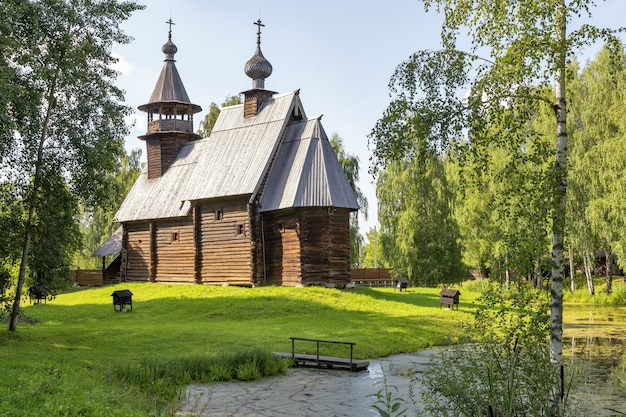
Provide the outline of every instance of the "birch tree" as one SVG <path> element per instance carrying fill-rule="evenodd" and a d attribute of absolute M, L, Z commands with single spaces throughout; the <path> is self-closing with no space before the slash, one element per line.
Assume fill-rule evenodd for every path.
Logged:
<path fill-rule="evenodd" d="M 522 128 L 539 106 L 549 106 L 554 114 L 554 155 L 551 178 L 551 231 L 552 239 L 550 345 L 550 359 L 556 371 L 562 364 L 563 260 L 563 245 L 565 225 L 567 178 L 566 65 L 568 57 L 577 49 L 601 38 L 614 43 L 614 31 L 585 25 L 568 32 L 568 25 L 574 17 L 589 13 L 596 3 L 590 0 L 423 0 L 426 11 L 434 10 L 445 15 L 441 33 L 442 49 L 435 51 L 419 51 L 398 67 L 389 84 L 394 98 L 381 119 L 387 130 L 376 132 L 371 137 L 374 149 L 374 174 L 401 155 L 413 152 L 413 142 L 405 140 L 407 113 L 418 131 L 433 146 L 444 146 L 467 137 L 472 151 L 478 152 L 484 144 L 508 142 L 512 147 L 523 135 L 507 135 L 517 127 Z M 551 398 L 553 415 L 559 413 L 560 397 Z M 502 135 L 489 129 L 494 124 L 510 127 Z M 516 112 L 502 112 L 509 108 L 515 108 Z M 467 50 L 461 47 L 468 42 Z"/>
<path fill-rule="evenodd" d="M 8 107 L 8 117 L 17 122 L 0 132 L 1 170 L 4 177 L 16 187 L 20 201 L 24 201 L 26 215 L 21 240 L 20 266 L 9 326 L 10 332 L 16 329 L 23 287 L 29 263 L 34 226 L 43 212 L 46 178 L 55 178 L 63 181 L 69 193 L 87 206 L 94 206 L 106 193 L 106 180 L 108 171 L 116 169 L 119 157 L 123 154 L 123 138 L 128 131 L 123 118 L 131 110 L 122 104 L 124 94 L 114 84 L 117 73 L 111 68 L 116 59 L 110 55 L 113 43 L 126 43 L 131 40 L 119 28 L 120 23 L 141 7 L 132 1 L 98 0 L 7 0 L 0 3 L 0 12 L 11 19 L 8 25 L 3 25 L 3 40 L 2 66 L 8 68 L 9 79 L 2 81 L 10 83 L 16 91 Z"/>
<path fill-rule="evenodd" d="M 617 46 L 613 52 L 605 47 L 579 72 L 575 71 L 576 76 L 569 89 L 572 97 L 576 97 L 568 116 L 572 131 L 570 182 L 568 189 L 568 238 L 582 254 L 590 293 L 594 291 L 591 276 L 592 262 L 597 251 L 603 251 L 606 255 L 606 292 L 611 293 L 612 281 L 612 254 L 617 254 L 619 259 L 623 258 L 623 231 L 626 224 L 626 211 L 621 203 L 625 200 L 626 181 L 623 174 L 626 169 L 625 124 L 623 120 L 623 109 L 626 102 L 626 62 L 622 44 Z"/>

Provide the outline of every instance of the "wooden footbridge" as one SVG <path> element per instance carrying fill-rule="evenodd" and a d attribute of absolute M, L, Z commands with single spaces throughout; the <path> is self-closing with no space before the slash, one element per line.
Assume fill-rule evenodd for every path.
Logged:
<path fill-rule="evenodd" d="M 296 366 L 314 367 L 332 369 L 336 368 L 341 369 L 347 369 L 353 371 L 359 371 L 367 369 L 369 365 L 369 360 L 358 360 L 353 358 L 353 349 L 356 342 L 346 342 L 326 340 L 294 337 L 290 337 L 292 346 L 291 353 L 274 352 L 276 356 L 291 358 Z M 350 348 L 349 358 L 344 358 L 320 355 L 320 344 L 333 344 L 348 345 Z M 306 354 L 296 353 L 295 345 L 295 341 L 316 342 L 316 354 Z"/>

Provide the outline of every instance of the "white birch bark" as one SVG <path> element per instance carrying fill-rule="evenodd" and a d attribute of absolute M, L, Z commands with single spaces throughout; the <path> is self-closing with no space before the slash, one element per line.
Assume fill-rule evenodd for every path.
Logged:
<path fill-rule="evenodd" d="M 567 176 L 567 152 L 568 148 L 566 120 L 566 53 L 567 49 L 566 26 L 566 9 L 565 0 L 559 0 L 556 5 L 555 18 L 556 42 L 557 42 L 555 67 L 556 71 L 556 98 L 555 109 L 557 125 L 557 142 L 555 168 L 555 204 L 552 219 L 553 223 L 552 228 L 552 269 L 551 302 L 550 349 L 550 359 L 554 369 L 559 376 L 562 364 L 563 304 L 563 258 L 565 223 Z M 562 400 L 560 393 L 556 393 L 551 399 L 551 415 L 556 416 L 561 414 Z"/>

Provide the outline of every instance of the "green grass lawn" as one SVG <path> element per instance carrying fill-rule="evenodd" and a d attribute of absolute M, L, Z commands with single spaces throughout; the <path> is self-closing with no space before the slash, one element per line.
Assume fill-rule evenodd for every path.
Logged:
<path fill-rule="evenodd" d="M 74 289 L 43 305 L 25 305 L 17 332 L 8 332 L 8 323 L 0 332 L 0 370 L 3 376 L 0 381 L 0 416 L 27 415 L 141 416 L 156 414 L 151 397 L 126 380 L 120 370 L 150 362 L 165 364 L 190 358 L 219 358 L 234 352 L 257 349 L 288 352 L 292 349 L 289 336 L 355 342 L 355 357 L 368 359 L 440 345 L 457 343 L 462 337 L 459 321 L 469 319 L 473 311 L 473 302 L 479 294 L 462 288 L 460 311 L 439 308 L 439 289 L 413 288 L 400 293 L 390 288 L 373 289 L 358 287 L 354 290 L 339 290 L 314 287 L 304 288 L 266 287 L 254 288 L 149 284 L 120 284 L 115 286 Z M 111 292 L 129 288 L 133 294 L 133 311 L 125 313 L 113 311 Z M 346 346 L 326 345 L 322 354 L 348 356 Z M 314 353 L 315 345 L 302 342 L 296 349 L 302 353 Z M 45 406 L 29 404 L 41 395 Z M 155 396 L 164 396 L 155 388 Z"/>

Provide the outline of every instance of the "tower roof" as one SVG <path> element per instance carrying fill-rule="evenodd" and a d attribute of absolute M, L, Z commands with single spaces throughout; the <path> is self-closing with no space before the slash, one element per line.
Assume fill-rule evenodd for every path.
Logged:
<path fill-rule="evenodd" d="M 178 49 L 171 39 L 171 25 L 174 24 L 171 19 L 167 22 L 170 26 L 168 37 L 168 41 L 163 45 L 162 50 L 165 55 L 164 64 L 152 94 L 148 103 L 137 107 L 143 111 L 150 111 L 151 108 L 155 108 L 159 105 L 167 103 L 175 106 L 179 111 L 181 107 L 189 107 L 192 113 L 196 113 L 201 111 L 201 107 L 191 103 L 175 64 L 174 56 Z"/>

